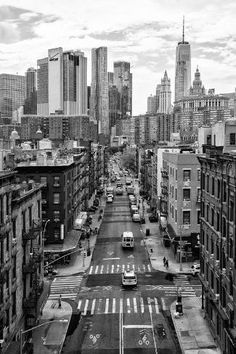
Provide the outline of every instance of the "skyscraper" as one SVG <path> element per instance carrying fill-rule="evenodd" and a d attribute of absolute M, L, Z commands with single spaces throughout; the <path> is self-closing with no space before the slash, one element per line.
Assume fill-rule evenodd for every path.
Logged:
<path fill-rule="evenodd" d="M 98 126 L 98 134 L 102 134 L 103 136 L 108 137 L 109 135 L 109 110 L 108 87 L 108 83 L 107 60 L 107 47 L 101 47 L 97 48 L 92 48 L 92 76 L 91 89 L 90 112 L 91 110 L 90 116 Z"/>
<path fill-rule="evenodd" d="M 60 46 L 59 48 L 48 49 L 48 57 L 37 61 L 38 68 L 37 72 L 38 80 L 38 94 L 37 113 L 40 114 L 47 115 L 61 110 L 65 115 L 76 115 L 87 114 L 87 59 L 82 51 L 67 51 L 63 52 L 63 50 Z"/>
<path fill-rule="evenodd" d="M 124 119 L 132 115 L 132 75 L 130 72 L 130 64 L 129 62 L 121 61 L 116 61 L 118 62 L 114 62 L 114 84 L 117 88 L 120 95 L 120 115 L 121 119 Z"/>
<path fill-rule="evenodd" d="M 37 114 L 37 80 L 36 75 L 37 71 L 36 69 L 31 67 L 30 69 L 29 67 L 25 75 L 26 79 L 26 97 L 24 105 L 24 114 Z"/>
<path fill-rule="evenodd" d="M 176 49 L 176 62 L 175 83 L 175 101 L 176 101 L 189 94 L 189 91 L 191 83 L 191 50 L 189 42 L 186 42 L 184 36 L 185 35 L 184 30 L 184 19 L 183 21 L 183 30 L 182 41 L 178 43 L 178 45 Z"/>
<path fill-rule="evenodd" d="M 7 117 L 12 118 L 14 111 L 18 110 L 20 107 L 24 105 L 26 84 L 25 76 L 6 74 L 0 74 L 0 112 L 2 117 Z"/>
<path fill-rule="evenodd" d="M 158 112 L 161 113 L 169 114 L 171 109 L 171 94 L 170 79 L 168 78 L 167 71 L 165 71 L 164 76 L 161 80 L 161 85 L 159 97 L 159 107 Z"/>

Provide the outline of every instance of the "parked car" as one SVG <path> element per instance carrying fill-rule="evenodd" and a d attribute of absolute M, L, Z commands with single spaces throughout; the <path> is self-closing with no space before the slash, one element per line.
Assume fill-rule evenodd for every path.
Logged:
<path fill-rule="evenodd" d="M 140 214 L 138 213 L 134 213 L 132 217 L 133 222 L 140 222 L 141 221 Z"/>
<path fill-rule="evenodd" d="M 124 271 L 124 273 L 122 273 L 122 286 L 126 287 L 127 286 L 132 286 L 130 287 L 137 286 L 137 276 L 134 271 Z"/>
<path fill-rule="evenodd" d="M 195 276 L 200 273 L 200 264 L 194 264 L 191 268 L 192 275 Z"/>
<path fill-rule="evenodd" d="M 150 215 L 149 217 L 149 221 L 152 222 L 158 222 L 158 217 L 154 215 Z"/>
<path fill-rule="evenodd" d="M 116 195 L 123 195 L 123 188 L 120 188 L 120 187 L 116 189 Z"/>
<path fill-rule="evenodd" d="M 113 197 L 110 195 L 108 195 L 107 198 L 107 203 L 112 203 L 113 201 Z"/>

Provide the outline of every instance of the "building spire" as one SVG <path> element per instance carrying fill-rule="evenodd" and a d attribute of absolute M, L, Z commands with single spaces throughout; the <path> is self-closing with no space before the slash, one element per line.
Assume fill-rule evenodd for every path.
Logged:
<path fill-rule="evenodd" d="M 183 27 L 182 40 L 183 44 L 184 42 L 184 31 L 185 27 L 184 29 L 185 23 L 185 18 L 183 15 Z"/>

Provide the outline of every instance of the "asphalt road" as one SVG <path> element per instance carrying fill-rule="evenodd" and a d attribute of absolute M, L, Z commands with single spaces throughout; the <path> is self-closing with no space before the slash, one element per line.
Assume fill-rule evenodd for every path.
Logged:
<path fill-rule="evenodd" d="M 117 353 L 121 354 L 142 353 L 146 354 L 150 353 L 181 353 L 178 345 L 168 309 L 170 304 L 174 301 L 173 294 L 169 297 L 167 292 L 173 288 L 173 279 L 167 278 L 165 272 L 157 272 L 152 269 L 144 243 L 140 224 L 131 222 L 128 197 L 125 192 L 123 196 L 116 196 L 113 203 L 106 205 L 103 221 L 93 255 L 92 262 L 78 297 L 78 308 L 81 312 L 82 318 L 76 332 L 71 340 L 68 351 L 64 348 L 63 353 L 93 353 L 110 354 Z M 121 285 L 121 274 L 124 269 L 134 269 L 138 277 L 138 284 L 136 288 L 130 289 L 124 289 Z M 121 247 L 121 234 L 125 231 L 132 231 L 135 238 L 135 246 L 133 250 L 126 250 Z"/>

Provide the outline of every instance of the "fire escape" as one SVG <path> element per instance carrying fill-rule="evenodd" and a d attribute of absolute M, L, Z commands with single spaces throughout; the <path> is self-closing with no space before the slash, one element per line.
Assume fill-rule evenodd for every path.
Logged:
<path fill-rule="evenodd" d="M 23 307 L 26 312 L 36 315 L 37 313 L 37 303 L 39 298 L 42 291 L 42 285 L 40 282 L 40 278 L 38 272 L 43 259 L 43 249 L 40 241 L 40 244 L 37 238 L 40 236 L 42 228 L 42 221 L 33 221 L 28 231 L 22 231 L 22 240 L 24 250 L 27 246 L 28 242 L 31 242 L 30 255 L 26 260 L 22 267 L 23 279 L 24 285 L 29 274 L 32 278 L 32 285 L 30 293 L 27 298 L 23 299 Z"/>

